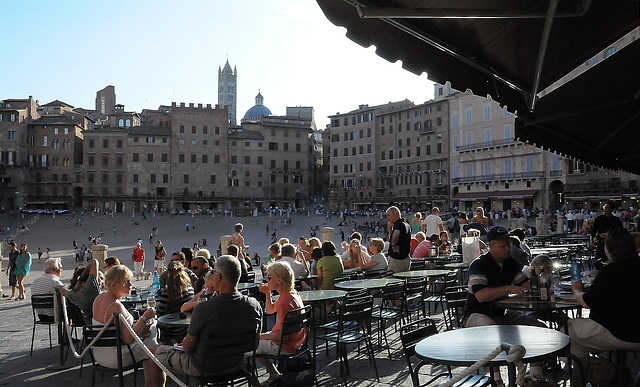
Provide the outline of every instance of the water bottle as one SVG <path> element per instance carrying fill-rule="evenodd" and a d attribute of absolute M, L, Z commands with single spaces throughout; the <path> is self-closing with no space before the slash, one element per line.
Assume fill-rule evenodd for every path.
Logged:
<path fill-rule="evenodd" d="M 152 288 L 158 290 L 159 290 L 160 286 L 159 277 L 156 271 L 154 271 L 154 274 L 152 284 Z"/>
<path fill-rule="evenodd" d="M 581 280 L 581 274 L 577 260 L 574 258 L 572 259 L 571 268 L 571 281 L 574 281 Z"/>
<path fill-rule="evenodd" d="M 544 270 L 544 267 L 541 266 L 541 271 L 538 277 L 539 278 L 538 282 L 540 294 L 540 301 L 546 302 L 549 301 L 549 280 Z"/>
<path fill-rule="evenodd" d="M 531 301 L 537 301 L 539 298 L 539 278 L 536 273 L 536 264 L 532 264 L 531 267 L 530 287 Z"/>

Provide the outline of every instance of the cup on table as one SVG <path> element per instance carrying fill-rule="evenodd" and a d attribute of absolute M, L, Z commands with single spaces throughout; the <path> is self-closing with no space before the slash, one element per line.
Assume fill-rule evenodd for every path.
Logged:
<path fill-rule="evenodd" d="M 156 300 L 152 295 L 148 296 L 146 300 L 147 304 L 148 307 L 154 309 L 155 311 L 156 305 Z"/>

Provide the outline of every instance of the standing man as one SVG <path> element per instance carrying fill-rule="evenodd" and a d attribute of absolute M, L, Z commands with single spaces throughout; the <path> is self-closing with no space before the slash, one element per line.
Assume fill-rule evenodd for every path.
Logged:
<path fill-rule="evenodd" d="M 9 261 L 7 269 L 6 268 L 6 273 L 9 277 L 9 285 L 12 289 L 11 297 L 10 295 L 9 300 L 15 299 L 15 294 L 17 283 L 17 278 L 15 274 L 16 262 L 19 253 L 17 250 L 15 241 L 10 241 L 9 244 L 10 251 L 9 254 Z"/>
<path fill-rule="evenodd" d="M 391 206 L 386 211 L 387 218 L 390 244 L 389 249 L 389 260 L 388 269 L 396 273 L 410 270 L 410 258 L 409 254 L 411 249 L 411 229 L 409 223 L 404 220 L 400 215 L 400 210 L 395 206 Z"/>
<path fill-rule="evenodd" d="M 206 302 L 197 304 L 193 311 L 187 334 L 183 341 L 182 349 L 178 350 L 172 346 L 159 346 L 154 354 L 163 365 L 182 374 L 194 376 L 200 376 L 201 370 L 197 359 L 203 357 L 208 336 L 225 337 L 230 337 L 254 331 L 257 339 L 261 331 L 262 321 L 262 308 L 255 298 L 246 296 L 238 292 L 237 287 L 241 272 L 240 263 L 234 256 L 222 255 L 216 262 L 215 268 L 211 273 L 213 286 L 218 295 Z M 208 372 L 222 372 L 242 366 L 243 354 L 235 358 L 225 358 L 214 364 L 206 365 Z"/>
<path fill-rule="evenodd" d="M 439 215 L 439 208 L 433 206 L 431 215 L 426 217 L 424 221 L 425 233 L 427 239 L 431 237 L 434 234 L 438 234 L 445 229 L 443 227 L 443 222 Z"/>
<path fill-rule="evenodd" d="M 603 207 L 604 213 L 595 218 L 590 235 L 590 239 L 591 247 L 596 249 L 595 257 L 596 261 L 596 269 L 602 269 L 603 263 L 607 261 L 604 249 L 605 241 L 608 232 L 615 228 L 622 228 L 623 226 L 620 219 L 613 215 L 613 202 L 606 202 Z"/>

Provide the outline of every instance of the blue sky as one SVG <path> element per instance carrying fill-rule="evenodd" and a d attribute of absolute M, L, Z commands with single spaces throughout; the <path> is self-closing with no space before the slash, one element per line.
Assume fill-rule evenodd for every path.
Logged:
<path fill-rule="evenodd" d="M 242 116 L 252 105 L 259 88 L 265 98 L 264 103 L 275 114 L 284 114 L 286 106 L 314 106 L 317 126 L 323 128 L 328 122 L 327 115 L 354 110 L 361 104 L 375 105 L 407 98 L 419 104 L 433 98 L 433 86 L 424 73 L 419 77 L 401 68 L 401 63 L 390 63 L 375 54 L 375 47 L 363 48 L 345 37 L 346 30 L 329 22 L 314 0 L 156 1 L 74 1 L 14 1 L 0 0 L 2 15 L 0 30 L 4 43 L 4 56 L 0 61 L 0 99 L 34 97 L 42 104 L 59 99 L 77 107 L 94 108 L 95 92 L 110 84 L 116 86 L 117 102 L 125 105 L 125 109 L 138 111 L 173 102 L 217 103 L 217 70 L 227 60 L 238 69 L 238 117 Z"/>

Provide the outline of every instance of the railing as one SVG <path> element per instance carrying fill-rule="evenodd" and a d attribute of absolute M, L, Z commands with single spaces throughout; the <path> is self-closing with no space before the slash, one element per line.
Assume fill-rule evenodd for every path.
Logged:
<path fill-rule="evenodd" d="M 535 178 L 544 177 L 544 171 L 536 171 L 534 172 L 525 172 L 502 174 L 483 175 L 473 176 L 469 176 L 453 178 L 452 181 L 454 183 L 487 181 L 504 180 L 527 179 Z"/>
<path fill-rule="evenodd" d="M 500 140 L 484 141 L 484 142 L 469 144 L 456 146 L 456 151 L 460 152 L 473 150 L 477 149 L 494 147 L 506 145 L 514 145 L 522 142 L 511 139 L 502 139 Z"/>

